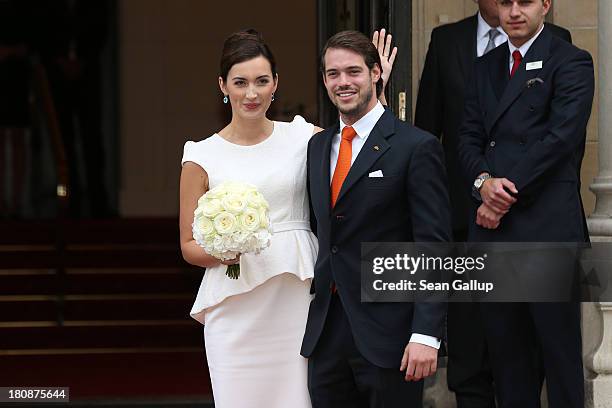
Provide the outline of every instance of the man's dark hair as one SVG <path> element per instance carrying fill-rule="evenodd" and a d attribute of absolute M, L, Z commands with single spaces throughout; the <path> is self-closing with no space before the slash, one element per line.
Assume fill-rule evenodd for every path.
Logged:
<path fill-rule="evenodd" d="M 371 41 L 362 33 L 355 31 L 342 31 L 329 38 L 322 50 L 320 60 L 320 69 L 325 76 L 325 55 L 328 49 L 332 48 L 339 49 L 346 49 L 355 52 L 363 57 L 366 65 L 370 71 L 377 65 L 380 69 L 382 75 L 382 65 L 378 51 Z M 383 90 L 382 76 L 376 84 L 376 92 L 378 98 Z"/>
<path fill-rule="evenodd" d="M 225 83 L 226 82 L 228 73 L 233 65 L 262 56 L 267 59 L 270 64 L 273 77 L 277 75 L 275 58 L 268 46 L 264 41 L 263 38 L 256 30 L 250 29 L 241 31 L 232 34 L 225 40 L 221 57 L 220 66 L 220 75 Z"/>

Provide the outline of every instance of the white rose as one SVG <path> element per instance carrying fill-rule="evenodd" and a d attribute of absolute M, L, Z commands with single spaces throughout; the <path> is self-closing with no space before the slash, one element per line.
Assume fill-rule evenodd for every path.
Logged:
<path fill-rule="evenodd" d="M 241 248 L 244 248 L 245 243 L 246 243 L 250 236 L 250 233 L 247 231 L 238 231 L 233 234 L 233 239 L 236 243 L 240 245 Z"/>
<path fill-rule="evenodd" d="M 250 190 L 244 193 L 249 206 L 253 207 L 258 208 L 262 206 L 263 196 L 256 190 Z"/>
<path fill-rule="evenodd" d="M 220 199 L 212 199 L 210 200 L 206 200 L 202 203 L 199 206 L 203 215 L 210 218 L 213 218 L 223 210 Z"/>
<path fill-rule="evenodd" d="M 221 204 L 224 209 L 229 212 L 233 214 L 240 214 L 246 207 L 247 203 L 242 194 L 236 193 L 232 193 L 227 195 L 221 200 Z"/>
<path fill-rule="evenodd" d="M 259 213 L 257 210 L 250 208 L 246 208 L 243 213 L 238 216 L 239 220 L 240 226 L 248 231 L 252 232 L 257 231 L 260 227 L 260 222 L 261 222 Z"/>
<path fill-rule="evenodd" d="M 211 243 L 211 247 L 215 252 L 219 252 L 223 251 L 223 240 L 221 236 L 219 235 L 214 235 Z"/>
<path fill-rule="evenodd" d="M 257 234 L 257 238 L 259 241 L 261 243 L 266 246 L 269 245 L 269 242 L 271 238 L 271 234 L 266 230 L 260 230 Z"/>
<path fill-rule="evenodd" d="M 222 185 L 212 188 L 205 193 L 205 197 L 207 197 L 211 199 L 217 198 L 221 198 L 222 195 L 223 197 L 223 189 Z"/>
<path fill-rule="evenodd" d="M 267 201 L 264 196 L 260 193 L 258 193 L 258 206 L 261 208 L 269 209 L 269 205 Z"/>
<path fill-rule="evenodd" d="M 196 225 L 200 234 L 204 236 L 208 236 L 214 232 L 214 225 L 212 221 L 208 218 L 206 217 L 201 217 L 196 220 Z"/>
<path fill-rule="evenodd" d="M 249 185 L 244 183 L 232 181 L 228 181 L 221 184 L 219 187 L 223 192 L 228 193 L 239 193 L 244 191 L 246 186 L 247 188 Z"/>
<path fill-rule="evenodd" d="M 215 236 L 214 235 L 210 235 L 205 237 L 202 243 L 200 243 L 201 246 L 205 248 L 206 251 L 210 253 L 213 249 L 213 241 Z"/>
<path fill-rule="evenodd" d="M 214 226 L 216 230 L 219 234 L 228 234 L 232 232 L 236 229 L 237 224 L 237 220 L 235 216 L 228 212 L 225 211 L 218 214 L 214 219 Z"/>
<path fill-rule="evenodd" d="M 266 229 L 268 229 L 270 225 L 269 222 L 269 220 L 267 212 L 264 208 L 260 208 L 259 212 L 260 222 L 260 227 Z"/>

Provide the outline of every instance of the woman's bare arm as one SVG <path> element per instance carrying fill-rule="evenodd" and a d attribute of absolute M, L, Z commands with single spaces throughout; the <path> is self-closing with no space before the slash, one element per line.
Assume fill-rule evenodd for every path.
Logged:
<path fill-rule="evenodd" d="M 208 175 L 200 166 L 192 162 L 186 162 L 182 169 L 180 181 L 180 211 L 179 218 L 181 251 L 184 259 L 190 264 L 202 267 L 210 267 L 220 264 L 219 260 L 208 254 L 195 242 L 192 232 L 192 225 L 194 218 L 194 210 L 196 209 L 198 200 L 208 189 Z"/>
<path fill-rule="evenodd" d="M 324 129 L 320 127 L 315 125 L 313 131 L 312 135 L 313 135 L 319 132 L 324 130 Z"/>

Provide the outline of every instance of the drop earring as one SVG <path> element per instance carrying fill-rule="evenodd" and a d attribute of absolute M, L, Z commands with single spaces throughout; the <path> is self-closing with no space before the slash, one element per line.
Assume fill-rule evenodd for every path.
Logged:
<path fill-rule="evenodd" d="M 229 100 L 227 95 L 225 95 L 223 99 L 223 103 L 226 104 L 227 104 Z"/>
<path fill-rule="evenodd" d="M 271 101 L 274 101 L 275 100 L 275 96 L 273 92 L 271 96 Z"/>

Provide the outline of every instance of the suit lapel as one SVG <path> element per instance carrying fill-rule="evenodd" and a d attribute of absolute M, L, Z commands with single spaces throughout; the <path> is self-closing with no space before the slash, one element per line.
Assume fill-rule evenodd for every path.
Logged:
<path fill-rule="evenodd" d="M 499 102 L 501 100 L 510 80 L 509 73 L 509 50 L 507 45 L 502 45 L 503 49 L 496 53 L 496 57 L 489 66 L 489 70 L 490 80 L 496 97 Z"/>
<path fill-rule="evenodd" d="M 320 182 L 318 185 L 320 189 L 317 195 L 322 200 L 321 207 L 324 211 L 325 216 L 329 216 L 331 199 L 330 182 L 331 178 L 330 173 L 330 156 L 333 137 L 338 133 L 339 129 L 338 121 L 336 121 L 336 125 L 325 130 L 325 134 L 323 136 L 323 147 L 319 159 L 318 169 L 317 173 L 319 177 Z"/>
<path fill-rule="evenodd" d="M 476 39 L 478 23 L 477 15 L 475 15 L 468 19 L 465 24 L 461 33 L 456 37 L 455 50 L 459 63 L 460 71 L 463 80 L 462 83 L 466 83 L 469 79 L 474 62 L 477 57 L 477 52 Z"/>
<path fill-rule="evenodd" d="M 541 73 L 542 69 L 526 71 L 526 64 L 530 62 L 542 61 L 544 65 L 550 55 L 551 35 L 547 30 L 543 30 L 539 36 L 529 49 L 517 71 L 509 81 L 502 94 L 494 113 L 485 124 L 487 133 L 489 134 L 497 121 L 519 96 L 525 88 L 527 81 L 536 77 Z M 496 61 L 490 65 L 492 75 L 492 84 L 496 93 L 499 92 L 500 85 L 494 81 L 501 81 L 502 72 L 505 72 L 506 78 L 509 78 L 509 50 L 506 45 L 505 59 Z"/>
<path fill-rule="evenodd" d="M 343 197 L 351 188 L 372 166 L 384 153 L 390 146 L 386 139 L 389 136 L 394 133 L 394 115 L 388 110 L 386 110 L 374 127 L 350 169 L 348 174 L 341 188 L 338 198 L 337 203 L 341 201 Z"/>

